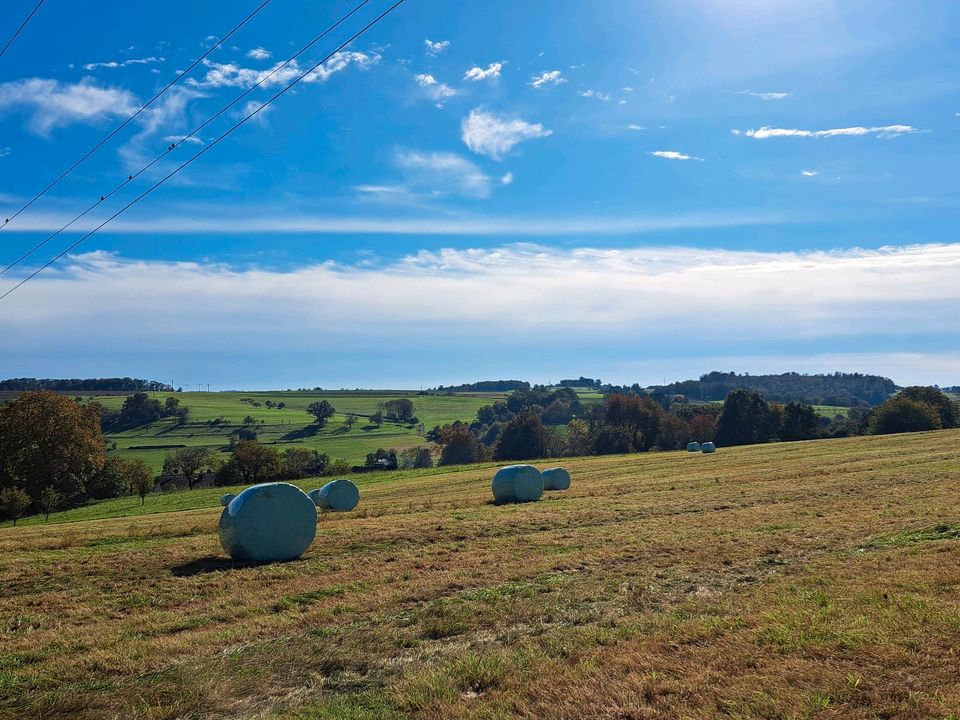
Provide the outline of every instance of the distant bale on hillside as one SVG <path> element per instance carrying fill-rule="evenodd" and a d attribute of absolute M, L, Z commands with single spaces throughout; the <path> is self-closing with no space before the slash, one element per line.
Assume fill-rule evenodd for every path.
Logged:
<path fill-rule="evenodd" d="M 563 467 L 546 468 L 542 473 L 544 490 L 547 491 L 559 491 L 569 489 L 571 482 L 569 472 Z"/>
<path fill-rule="evenodd" d="M 704 453 L 714 453 L 716 450 L 715 444 L 712 442 L 706 442 L 701 445 L 701 451 Z"/>
<path fill-rule="evenodd" d="M 700 452 L 702 448 L 700 442 L 691 442 L 687 444 L 687 451 L 692 452 Z"/>
<path fill-rule="evenodd" d="M 542 475 L 539 470 L 530 465 L 517 464 L 504 467 L 497 471 L 492 482 L 492 489 L 495 501 L 499 503 L 536 501 L 541 498 L 544 490 L 544 483 Z"/>
<path fill-rule="evenodd" d="M 315 504 L 317 508 L 340 512 L 352 511 L 359 504 L 360 495 L 358 487 L 351 481 L 347 479 L 336 479 L 326 484 L 319 489 L 313 490 L 308 493 L 309 497 Z"/>

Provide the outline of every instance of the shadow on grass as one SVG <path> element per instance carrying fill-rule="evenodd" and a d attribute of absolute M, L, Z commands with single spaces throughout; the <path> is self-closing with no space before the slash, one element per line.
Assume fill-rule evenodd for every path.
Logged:
<path fill-rule="evenodd" d="M 289 441 L 307 438 L 317 435 L 320 429 L 318 425 L 310 425 L 294 430 L 292 430 L 283 435 L 281 439 L 283 441 Z"/>
<path fill-rule="evenodd" d="M 177 577 L 190 577 L 203 574 L 255 567 L 269 563 L 238 561 L 228 558 L 213 556 L 208 556 L 171 568 L 171 574 Z"/>

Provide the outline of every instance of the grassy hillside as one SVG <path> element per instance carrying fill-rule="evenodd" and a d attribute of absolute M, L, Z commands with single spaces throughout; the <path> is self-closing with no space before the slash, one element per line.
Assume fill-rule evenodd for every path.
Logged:
<path fill-rule="evenodd" d="M 957 718 L 960 696 L 957 650 L 960 641 L 960 431 L 724 448 L 716 454 L 658 453 L 569 460 L 574 487 L 534 504 L 496 507 L 489 502 L 491 467 L 373 477 L 355 513 L 320 516 L 317 540 L 300 561 L 262 566 L 236 565 L 223 556 L 215 532 L 219 512 L 213 491 L 147 499 L 149 510 L 195 509 L 136 516 L 123 499 L 55 518 L 73 522 L 0 529 L 0 610 L 4 623 L 0 652 L 0 718 L 218 717 L 349 718 Z"/>
<path fill-rule="evenodd" d="M 107 443 L 117 442 L 117 452 L 125 457 L 141 457 L 156 471 L 160 470 L 165 456 L 172 451 L 171 445 L 200 445 L 222 450 L 228 446 L 230 434 L 242 426 L 243 419 L 248 415 L 264 423 L 258 430 L 258 440 L 284 448 L 293 446 L 306 447 L 361 464 L 367 454 L 381 447 L 399 449 L 427 443 L 414 427 L 385 423 L 378 429 L 365 420 L 383 401 L 404 397 L 412 399 L 418 417 L 427 429 L 457 420 L 473 420 L 478 408 L 499 399 L 502 395 L 421 396 L 411 392 L 393 391 L 350 391 L 346 392 L 291 392 L 155 393 L 150 395 L 161 400 L 171 395 L 180 399 L 181 405 L 190 408 L 190 423 L 177 427 L 170 418 L 125 432 L 107 434 Z M 332 403 L 338 413 L 320 430 L 305 409 L 310 403 L 325 399 Z M 113 395 L 93 398 L 106 407 L 116 409 L 122 405 L 125 397 Z M 358 414 L 362 419 L 351 429 L 345 424 L 346 413 Z M 283 410 L 266 408 L 264 402 L 286 403 Z M 217 418 L 226 419 L 225 423 L 210 425 Z"/>

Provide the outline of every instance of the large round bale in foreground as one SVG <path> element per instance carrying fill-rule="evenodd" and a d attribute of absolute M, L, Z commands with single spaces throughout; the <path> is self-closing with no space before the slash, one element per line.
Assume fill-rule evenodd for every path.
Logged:
<path fill-rule="evenodd" d="M 568 471 L 562 467 L 548 468 L 542 471 L 543 485 L 545 491 L 557 490 L 556 491 L 569 489 L 571 483 Z"/>
<path fill-rule="evenodd" d="M 701 452 L 701 444 L 697 442 L 691 442 L 687 444 L 687 451 L 692 452 Z"/>
<path fill-rule="evenodd" d="M 706 442 L 701 444 L 701 451 L 704 453 L 714 453 L 716 450 L 715 444 L 712 442 Z"/>
<path fill-rule="evenodd" d="M 234 497 L 224 509 L 220 519 L 219 530 L 221 545 L 236 560 L 266 562 L 291 560 L 300 557 L 314 540 L 317 521 L 314 503 L 299 488 L 287 483 L 276 482 L 251 486 Z"/>
<path fill-rule="evenodd" d="M 353 482 L 347 479 L 337 479 L 328 483 L 319 489 L 310 491 L 309 496 L 318 508 L 342 512 L 353 510 L 359 502 L 360 496 L 359 490 Z"/>
<path fill-rule="evenodd" d="M 543 494 L 544 484 L 542 474 L 534 466 L 518 464 L 504 467 L 498 470 L 492 481 L 492 491 L 497 502 L 527 502 L 539 500 Z"/>

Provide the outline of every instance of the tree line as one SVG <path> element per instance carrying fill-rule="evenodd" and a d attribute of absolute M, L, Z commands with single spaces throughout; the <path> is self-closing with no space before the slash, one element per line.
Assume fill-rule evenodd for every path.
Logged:
<path fill-rule="evenodd" d="M 722 403 L 701 404 L 636 392 L 607 394 L 602 402 L 585 407 L 568 387 L 556 389 L 538 387 L 514 392 L 506 399 L 480 409 L 473 423 L 457 422 L 432 429 L 426 436 L 441 446 L 440 465 L 454 465 L 496 460 L 512 460 L 683 449 L 689 442 L 715 441 L 720 447 L 760 443 L 954 428 L 960 425 L 958 405 L 936 388 L 915 386 L 906 388 L 874 409 L 852 408 L 847 416 L 821 417 L 812 405 L 798 402 L 770 402 L 758 391 L 739 389 L 729 392 Z"/>
<path fill-rule="evenodd" d="M 0 392 L 49 390 L 63 392 L 94 392 L 98 391 L 119 392 L 144 391 L 149 392 L 170 392 L 175 389 L 169 384 L 156 381 L 125 377 L 121 378 L 60 379 L 14 378 L 0 381 Z"/>

